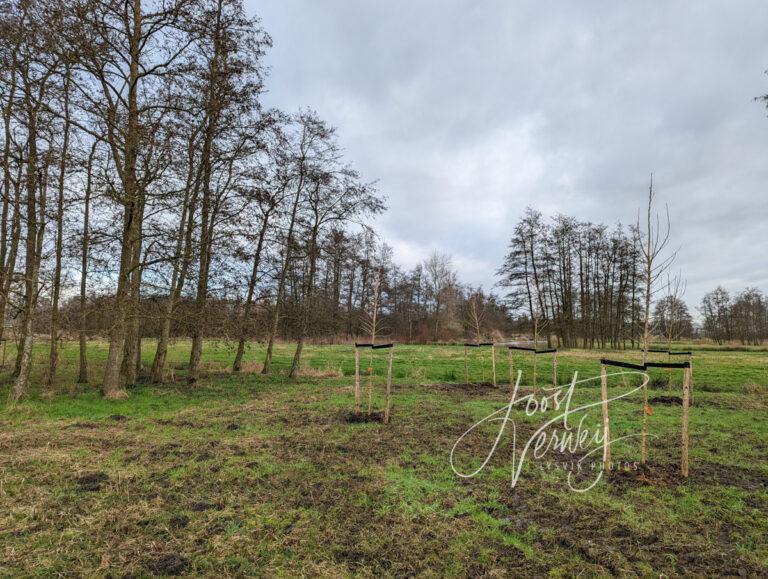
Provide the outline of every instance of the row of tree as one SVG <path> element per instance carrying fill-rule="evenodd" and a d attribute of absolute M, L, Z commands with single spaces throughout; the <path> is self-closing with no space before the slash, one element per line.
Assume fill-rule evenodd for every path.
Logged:
<path fill-rule="evenodd" d="M 460 286 L 446 256 L 436 255 L 410 272 L 393 265 L 390 252 L 366 223 L 385 208 L 386 200 L 343 159 L 334 129 L 309 109 L 293 114 L 262 108 L 265 74 L 263 57 L 272 40 L 238 0 L 0 0 L 0 104 L 2 108 L 2 178 L 0 222 L 0 318 L 18 345 L 13 396 L 19 398 L 28 390 L 35 335 L 50 335 L 50 356 L 45 387 L 55 388 L 60 344 L 65 333 L 79 336 L 81 382 L 89 381 L 88 339 L 98 334 L 110 342 L 102 388 L 106 397 L 117 398 L 143 374 L 152 381 L 164 380 L 170 339 L 182 334 L 192 338 L 187 374 L 192 382 L 198 378 L 205 335 L 226 335 L 238 344 L 232 369 L 241 370 L 247 341 L 256 338 L 267 343 L 263 372 L 270 372 L 275 340 L 282 338 L 297 343 L 291 373 L 299 371 L 306 339 L 350 339 L 359 334 L 373 307 L 386 333 L 412 341 L 463 334 L 468 302 L 475 305 L 474 333 L 507 323 L 504 308 L 481 291 Z M 158 338 L 152 368 L 142 368 L 141 343 L 147 335 Z"/>
<path fill-rule="evenodd" d="M 758 288 L 747 288 L 733 297 L 723 287 L 719 287 L 705 295 L 699 309 L 702 316 L 702 330 L 705 336 L 720 344 L 736 340 L 745 345 L 757 345 L 768 339 L 768 299 Z"/>
<path fill-rule="evenodd" d="M 535 339 L 542 337 L 551 345 L 554 338 L 563 347 L 634 347 L 642 342 L 647 316 L 643 308 L 648 276 L 639 226 L 625 227 L 620 225 L 610 228 L 604 225 L 580 221 L 572 217 L 560 215 L 548 220 L 538 211 L 528 208 L 515 227 L 504 262 L 498 273 L 507 292 L 507 302 L 512 310 L 529 319 Z M 660 273 L 654 270 L 652 282 L 656 281 Z"/>

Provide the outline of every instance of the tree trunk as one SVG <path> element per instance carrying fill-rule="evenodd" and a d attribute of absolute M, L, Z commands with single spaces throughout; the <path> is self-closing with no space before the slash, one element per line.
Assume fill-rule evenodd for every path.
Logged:
<path fill-rule="evenodd" d="M 293 234 L 297 216 L 299 204 L 303 187 L 303 183 L 304 177 L 302 172 L 296 191 L 293 204 L 286 240 L 286 247 L 284 261 L 279 278 L 275 306 L 271 322 L 268 339 L 268 344 L 263 367 L 262 374 L 267 374 L 270 372 L 275 338 L 278 330 L 286 279 L 291 260 L 293 240 Z"/>
<path fill-rule="evenodd" d="M 38 168 L 37 163 L 37 110 L 29 103 L 30 96 L 28 91 L 26 95 L 28 114 L 28 152 L 26 181 L 27 203 L 27 222 L 25 278 L 25 290 L 22 329 L 22 337 L 17 358 L 17 374 L 11 395 L 12 401 L 17 401 L 27 393 L 32 366 L 33 324 L 37 300 L 40 264 L 42 256 L 42 245 L 45 225 L 46 185 L 37 179 Z M 45 174 L 47 170 L 47 165 L 41 173 Z M 40 196 L 39 203 L 37 197 L 39 191 Z"/>
<path fill-rule="evenodd" d="M 59 323 L 59 305 L 61 289 L 61 273 L 62 269 L 64 221 L 65 177 L 69 144 L 70 123 L 69 116 L 69 93 L 70 71 L 68 66 L 66 70 L 64 93 L 64 111 L 65 119 L 59 173 L 57 207 L 55 261 L 53 283 L 53 291 L 51 309 L 49 368 L 46 386 L 49 392 L 55 392 L 58 359 Z"/>
<path fill-rule="evenodd" d="M 300 325 L 300 330 L 290 372 L 288 377 L 294 377 L 298 374 L 300 367 L 303 348 L 308 328 L 310 314 L 312 310 L 314 290 L 314 279 L 316 274 L 317 256 L 318 252 L 317 247 L 317 239 L 319 227 L 316 223 L 311 235 L 310 244 L 310 265 L 305 295 L 304 303 L 302 306 L 302 315 Z"/>
<path fill-rule="evenodd" d="M 246 326 L 251 314 L 252 305 L 257 281 L 262 251 L 270 216 L 272 209 L 269 209 L 264 215 L 253 260 L 252 269 L 249 281 L 247 294 L 240 326 L 240 334 L 235 358 L 233 364 L 233 372 L 240 372 L 242 368 L 242 361 L 244 354 L 246 338 Z"/>
<path fill-rule="evenodd" d="M 140 134 L 138 95 L 140 72 L 141 39 L 143 38 L 141 4 L 140 0 L 133 0 L 130 7 L 133 28 L 129 33 L 129 65 L 126 125 L 123 141 L 123 159 L 121 175 L 124 209 L 120 264 L 114 309 L 114 316 L 109 334 L 109 348 L 102 389 L 105 397 L 111 399 L 127 398 L 127 394 L 123 387 L 121 379 L 121 368 L 125 345 L 130 305 L 130 280 L 134 262 L 132 257 L 136 240 L 140 238 L 142 229 L 141 216 L 142 195 L 137 178 L 137 163 Z M 119 147 L 115 137 L 109 140 L 116 161 L 119 157 Z"/>
<path fill-rule="evenodd" d="M 78 383 L 88 383 L 87 339 L 86 328 L 87 319 L 86 298 L 88 263 L 90 235 L 90 206 L 92 190 L 92 180 L 93 162 L 97 147 L 95 142 L 91 149 L 88 160 L 84 203 L 83 234 L 81 248 L 81 272 L 79 306 L 79 368 Z"/>

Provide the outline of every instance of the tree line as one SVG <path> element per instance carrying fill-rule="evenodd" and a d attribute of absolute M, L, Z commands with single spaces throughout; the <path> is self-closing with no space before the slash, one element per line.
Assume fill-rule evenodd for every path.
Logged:
<path fill-rule="evenodd" d="M 554 339 L 562 347 L 635 347 L 640 343 L 644 316 L 642 307 L 644 272 L 638 227 L 612 226 L 585 222 L 562 214 L 547 220 L 541 212 L 529 207 L 514 228 L 507 255 L 498 273 L 510 308 L 528 319 L 535 339 L 543 339 L 552 347 Z"/>
<path fill-rule="evenodd" d="M 516 320 L 516 329 L 528 331 L 535 339 L 568 347 L 603 348 L 635 348 L 644 346 L 645 320 L 648 319 L 648 335 L 656 342 L 670 344 L 679 339 L 708 338 L 719 344 L 734 341 L 747 345 L 760 345 L 768 338 L 768 300 L 758 288 L 747 288 L 733 297 L 721 286 L 705 295 L 698 310 L 701 315 L 701 325 L 696 325 L 684 299 L 685 283 L 680 274 L 672 275 L 670 271 L 676 252 L 670 251 L 666 257 L 657 252 L 655 263 L 648 265 L 648 230 L 652 233 L 650 244 L 661 247 L 670 227 L 660 222 L 647 221 L 644 235 L 639 224 L 609 227 L 562 215 L 548 219 L 539 211 L 529 207 L 515 226 L 504 262 L 498 272 L 500 284 L 506 291 L 504 302 Z M 646 310 L 646 295 L 654 307 Z"/>
<path fill-rule="evenodd" d="M 714 290 L 706 294 L 703 298 L 699 310 L 702 316 L 702 330 L 705 336 L 720 344 L 732 341 L 737 341 L 744 345 L 759 345 L 768 339 L 768 299 L 758 288 L 747 288 L 733 297 L 720 285 Z"/>
<path fill-rule="evenodd" d="M 436 255 L 410 272 L 392 264 L 391 251 L 370 228 L 370 219 L 386 209 L 386 199 L 344 159 L 335 129 L 309 108 L 292 113 L 266 108 L 261 104 L 267 76 L 263 58 L 272 41 L 257 18 L 247 15 L 241 0 L 0 0 L 0 104 L 2 108 L 2 207 L 0 211 L 0 320 L 4 320 L 3 337 L 18 342 L 12 396 L 17 399 L 28 392 L 35 336 L 50 335 L 50 352 L 45 388 L 55 389 L 60 341 L 67 335 L 78 338 L 80 353 L 79 382 L 89 382 L 88 341 L 97 335 L 109 341 L 102 391 L 109 398 L 125 397 L 127 387 L 142 378 L 157 382 L 165 378 L 170 340 L 180 334 L 191 338 L 188 381 L 198 380 L 205 336 L 222 334 L 237 344 L 232 370 L 240 371 L 249 339 L 267 343 L 262 372 L 270 372 L 276 339 L 296 342 L 291 375 L 301 370 L 303 346 L 308 339 L 353 339 L 374 302 L 389 334 L 415 341 L 463 333 L 462 312 L 467 301 L 483 306 L 480 328 L 507 323 L 503 307 L 481 291 L 461 286 L 446 256 Z M 148 336 L 158 339 L 151 368 L 142 368 L 141 343 Z"/>

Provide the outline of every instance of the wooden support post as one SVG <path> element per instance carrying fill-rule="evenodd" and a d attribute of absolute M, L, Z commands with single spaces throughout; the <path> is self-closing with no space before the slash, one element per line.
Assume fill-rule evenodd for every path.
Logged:
<path fill-rule="evenodd" d="M 555 351 L 553 355 L 553 387 L 556 387 L 558 384 L 558 368 L 557 355 L 557 351 Z"/>
<path fill-rule="evenodd" d="M 361 409 L 361 398 L 360 375 L 360 351 L 356 346 L 355 351 L 355 386 L 354 390 L 355 402 L 355 413 L 360 413 Z"/>
<path fill-rule="evenodd" d="M 370 415 L 373 409 L 372 403 L 373 383 L 373 350 L 372 348 L 369 356 L 368 377 L 368 403 L 367 414 Z"/>
<path fill-rule="evenodd" d="M 682 414 L 682 449 L 681 472 L 683 476 L 687 478 L 689 474 L 689 405 L 690 393 L 691 371 L 690 367 L 684 369 L 683 395 Z"/>
<path fill-rule="evenodd" d="M 513 359 L 512 350 L 508 349 L 508 362 L 509 376 L 510 384 L 511 388 L 514 384 L 513 371 Z"/>
<path fill-rule="evenodd" d="M 691 406 L 694 403 L 692 375 L 693 367 L 692 353 L 688 354 L 689 370 L 689 375 L 690 373 L 689 380 L 690 402 Z"/>
<path fill-rule="evenodd" d="M 537 389 L 537 355 L 534 351 L 532 354 L 533 358 L 533 386 L 535 392 Z"/>
<path fill-rule="evenodd" d="M 465 344 L 464 349 L 464 357 L 465 379 L 465 385 L 469 385 L 468 361 L 468 348 Z"/>
<path fill-rule="evenodd" d="M 491 347 L 492 369 L 492 375 L 493 387 L 497 387 L 496 363 L 495 354 L 495 348 L 492 344 Z"/>
<path fill-rule="evenodd" d="M 641 437 L 641 464 L 645 465 L 647 461 L 647 445 L 648 423 L 648 411 L 649 407 L 648 402 L 647 384 L 643 388 L 643 405 L 642 414 Z"/>
<path fill-rule="evenodd" d="M 610 472 L 611 468 L 610 429 L 609 426 L 608 400 L 607 379 L 607 372 L 605 364 L 601 364 L 601 385 L 602 407 L 604 437 L 603 450 L 604 474 Z"/>
<path fill-rule="evenodd" d="M 481 371 L 481 382 L 484 383 L 486 382 L 485 378 L 486 374 L 485 373 L 484 358 L 484 354 L 482 348 L 479 348 L 479 352 Z"/>
<path fill-rule="evenodd" d="M 390 348 L 388 354 L 387 380 L 386 385 L 386 401 L 384 417 L 384 423 L 388 424 L 390 420 L 391 401 L 392 379 L 393 352 L 394 348 Z"/>

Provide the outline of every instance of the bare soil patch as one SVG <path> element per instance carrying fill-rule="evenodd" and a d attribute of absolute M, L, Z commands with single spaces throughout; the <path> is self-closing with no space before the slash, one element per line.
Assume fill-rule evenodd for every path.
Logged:
<path fill-rule="evenodd" d="M 105 473 L 101 472 L 96 472 L 92 473 L 89 473 L 82 475 L 76 479 L 76 482 L 80 491 L 88 492 L 92 492 L 101 490 L 104 484 L 109 480 L 109 476 Z"/>
<path fill-rule="evenodd" d="M 186 572 L 191 566 L 189 559 L 180 555 L 173 553 L 166 553 L 157 556 L 147 564 L 148 569 L 159 576 L 177 576 Z"/>
<path fill-rule="evenodd" d="M 362 412 L 358 413 L 352 412 L 346 412 L 342 414 L 342 420 L 347 423 L 353 424 L 368 423 L 384 423 L 384 412 L 374 412 L 368 413 Z"/>
<path fill-rule="evenodd" d="M 668 405 L 682 405 L 682 398 L 678 396 L 658 396 L 653 398 L 649 399 L 649 404 Z"/>

